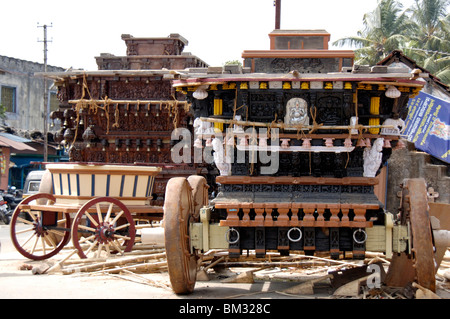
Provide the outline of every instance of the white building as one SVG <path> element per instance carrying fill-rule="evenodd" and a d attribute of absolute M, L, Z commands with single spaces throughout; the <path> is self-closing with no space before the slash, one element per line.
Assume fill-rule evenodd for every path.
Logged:
<path fill-rule="evenodd" d="M 44 64 L 22 60 L 0 55 L 0 103 L 5 109 L 6 118 L 1 121 L 2 124 L 20 130 L 35 130 L 44 131 L 44 79 L 41 77 L 35 77 L 35 72 L 44 72 Z M 51 88 L 53 84 L 52 81 L 47 81 L 49 95 L 48 96 L 48 116 L 53 109 L 57 109 L 59 103 L 56 94 L 56 88 Z M 47 66 L 48 72 L 60 72 L 65 70 L 61 67 Z"/>

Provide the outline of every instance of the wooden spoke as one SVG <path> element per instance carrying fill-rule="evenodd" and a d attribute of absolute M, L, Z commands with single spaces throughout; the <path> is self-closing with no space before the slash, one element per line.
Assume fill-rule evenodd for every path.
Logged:
<path fill-rule="evenodd" d="M 16 234 L 21 234 L 26 233 L 32 231 L 34 231 L 34 228 L 26 228 L 28 229 L 21 230 L 16 232 Z"/>
<path fill-rule="evenodd" d="M 112 222 L 111 220 L 111 224 L 116 224 L 117 220 L 124 214 L 124 211 L 122 211 L 117 215 L 116 216 L 113 220 Z"/>
<path fill-rule="evenodd" d="M 115 228 L 116 231 L 121 229 L 129 227 L 131 225 L 128 223 L 126 224 L 124 224 Z"/>
<path fill-rule="evenodd" d="M 102 214 L 100 206 L 99 202 L 98 204 L 97 202 L 96 207 L 98 217 L 99 223 L 102 223 L 103 221 Z"/>
<path fill-rule="evenodd" d="M 30 210 L 25 210 L 27 211 L 24 211 L 27 215 L 31 217 L 31 218 L 35 223 L 37 220 L 37 219 L 36 215 L 31 212 Z"/>
<path fill-rule="evenodd" d="M 132 237 L 126 236 L 124 236 L 116 234 L 115 233 L 114 237 L 117 238 L 128 240 L 132 239 L 130 238 Z"/>
<path fill-rule="evenodd" d="M 97 230 L 94 228 L 82 225 L 79 225 L 79 228 L 91 231 L 91 232 L 95 232 Z"/>
<path fill-rule="evenodd" d="M 135 238 L 135 231 L 134 222 L 130 213 L 126 206 L 117 199 L 108 197 L 102 197 L 93 199 L 84 204 L 78 212 L 73 223 L 71 232 L 73 244 L 77 248 L 80 258 L 84 258 L 99 257 L 103 254 L 110 254 L 121 253 L 131 251 Z M 88 231 L 94 233 L 88 238 L 95 240 L 86 247 L 81 246 L 86 242 L 84 235 L 84 231 Z M 88 225 L 82 225 L 85 220 L 84 215 L 92 223 Z M 124 249 L 122 249 L 118 240 L 123 242 Z"/>
<path fill-rule="evenodd" d="M 91 213 L 86 212 L 86 214 L 85 214 L 88 218 L 94 225 L 95 226 L 97 227 L 99 225 L 97 221 L 89 214 Z"/>
<path fill-rule="evenodd" d="M 48 233 L 51 234 L 58 236 L 64 236 L 64 231 L 56 230 L 49 230 Z"/>
<path fill-rule="evenodd" d="M 86 254 L 90 254 L 89 253 L 93 248 L 95 248 L 98 242 L 98 241 L 96 238 L 93 243 L 90 245 L 86 251 Z"/>
<path fill-rule="evenodd" d="M 113 240 L 112 244 L 114 247 L 119 253 L 119 254 L 123 254 L 123 252 L 121 248 L 121 246 L 118 242 L 114 241 Z"/>
<path fill-rule="evenodd" d="M 79 238 L 79 243 L 82 244 L 86 242 L 90 242 L 91 239 L 95 239 L 95 235 L 92 235 L 88 237 L 84 237 L 80 239 Z"/>
<path fill-rule="evenodd" d="M 95 256 L 95 258 L 100 258 L 101 256 L 102 249 L 104 245 L 100 243 L 98 246 L 97 252 Z"/>
<path fill-rule="evenodd" d="M 54 241 L 51 236 L 47 235 L 46 236 L 42 236 L 42 240 L 46 242 L 45 243 L 53 248 L 56 248 L 57 244 Z M 45 246 L 44 243 L 43 241 L 43 246 Z M 45 250 L 45 247 L 42 248 Z"/>
<path fill-rule="evenodd" d="M 55 213 L 64 217 L 51 223 L 52 218 L 44 218 L 49 214 L 56 217 L 54 211 L 37 210 L 33 208 L 32 202 L 42 199 L 46 199 L 47 206 L 54 205 L 56 200 L 52 194 L 40 193 L 28 197 L 21 202 L 16 208 L 11 219 L 10 229 L 11 239 L 17 251 L 27 258 L 35 260 L 43 260 L 51 257 L 58 253 L 66 244 L 70 236 L 70 225 L 71 221 L 68 213 Z M 26 210 L 21 208 L 26 206 Z"/>
<path fill-rule="evenodd" d="M 26 224 L 33 225 L 33 222 L 32 222 L 20 217 L 18 217 L 17 220 L 21 222 Z"/>
<path fill-rule="evenodd" d="M 109 221 L 111 214 L 114 204 L 112 202 L 109 206 L 106 217 L 105 216 L 105 220 L 108 220 Z"/>
<path fill-rule="evenodd" d="M 33 232 L 23 243 L 24 247 L 25 245 L 26 247 L 31 240 L 33 238 L 37 236 L 35 232 Z M 31 249 L 31 248 L 27 248 L 29 252 Z"/>

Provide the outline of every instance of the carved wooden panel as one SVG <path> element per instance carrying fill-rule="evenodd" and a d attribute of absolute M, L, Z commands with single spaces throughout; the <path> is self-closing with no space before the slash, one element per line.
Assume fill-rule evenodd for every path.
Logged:
<path fill-rule="evenodd" d="M 316 73 L 339 72 L 339 58 L 254 58 L 255 68 L 255 72 L 260 73 L 288 73 L 291 71 L 296 70 L 301 73 Z"/>
<path fill-rule="evenodd" d="M 109 85 L 107 96 L 111 99 L 119 99 L 140 100 L 148 99 L 146 100 L 155 99 L 170 99 L 171 95 L 171 86 L 169 81 L 163 81 L 151 82 L 147 83 L 142 81 L 139 82 L 135 81 L 129 81 L 128 83 L 125 81 L 112 81 Z"/>

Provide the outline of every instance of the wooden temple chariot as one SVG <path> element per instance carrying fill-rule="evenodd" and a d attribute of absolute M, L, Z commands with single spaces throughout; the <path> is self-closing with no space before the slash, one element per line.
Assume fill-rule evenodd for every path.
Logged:
<path fill-rule="evenodd" d="M 195 285 L 198 260 L 209 249 L 227 249 L 231 258 L 238 258 L 244 251 L 255 250 L 257 257 L 264 258 L 268 251 L 276 250 L 285 255 L 294 250 L 310 254 L 330 254 L 333 259 L 350 253 L 354 258 L 363 258 L 366 250 L 385 252 L 388 258 L 395 256 L 411 260 L 412 244 L 416 245 L 415 264 L 428 264 L 432 253 L 431 231 L 423 245 L 412 241 L 430 223 L 422 209 L 427 193 L 420 180 L 405 181 L 399 220 L 386 210 L 379 196 L 381 183 L 380 172 L 395 148 L 402 147 L 401 137 L 408 100 L 419 92 L 424 85 L 419 72 L 382 66 L 369 67 L 353 65 L 354 52 L 328 50 L 329 33 L 324 30 L 281 30 L 277 28 L 270 35 L 270 51 L 243 51 L 244 66 L 211 67 L 193 55 L 181 53 L 188 41 L 175 33 L 165 38 L 135 38 L 129 35 L 121 36 L 127 46 L 127 57 L 104 54 L 97 58 L 99 70 L 90 72 L 76 71 L 51 75 L 59 89 L 60 109 L 52 113 L 51 119 L 61 125 L 56 139 L 68 152 L 71 161 L 84 165 L 108 164 L 129 166 L 143 174 L 123 174 L 115 179 L 101 170 L 89 177 L 91 188 L 82 189 L 91 196 L 104 185 L 116 184 L 114 189 L 100 189 L 102 194 L 110 191 L 123 200 L 131 200 L 131 214 L 164 212 L 164 233 L 169 272 L 173 290 L 181 294 L 192 293 Z M 54 194 L 49 199 L 63 201 L 82 195 L 77 186 L 77 175 L 57 170 L 53 175 Z M 100 243 L 110 243 L 114 222 L 104 226 L 94 219 Z M 89 217 L 97 204 L 98 220 L 102 218 L 99 199 L 94 198 L 91 205 L 76 214 Z M 130 211 L 113 199 L 105 204 L 109 217 L 115 204 L 124 211 Z M 175 129 L 183 129 L 189 137 L 180 139 L 171 135 Z M 74 235 L 87 230 L 76 217 Z M 433 287 L 430 271 L 425 270 L 423 284 Z M 144 173 L 147 165 L 158 169 L 157 174 Z M 126 225 L 133 231 L 131 216 Z M 126 182 L 129 188 L 125 190 L 121 185 Z"/>

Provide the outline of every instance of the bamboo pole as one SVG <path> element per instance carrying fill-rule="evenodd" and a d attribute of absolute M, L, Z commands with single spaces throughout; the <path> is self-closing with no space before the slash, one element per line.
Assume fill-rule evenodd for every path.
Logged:
<path fill-rule="evenodd" d="M 165 249 L 164 248 L 161 248 L 152 250 L 147 250 L 133 251 L 135 250 L 128 252 L 124 252 L 123 256 L 138 255 L 145 255 L 150 254 L 165 253 Z"/>
<path fill-rule="evenodd" d="M 119 278 L 137 283 L 139 283 L 154 286 L 161 288 L 167 289 L 171 291 L 171 288 L 167 284 L 147 278 L 145 278 L 127 270 L 122 271 L 130 276 L 138 279 L 134 279 L 126 276 L 121 275 L 109 274 L 110 275 Z"/>
<path fill-rule="evenodd" d="M 83 268 L 79 269 L 71 269 L 63 270 L 63 274 L 67 275 L 68 274 L 81 273 L 83 272 L 92 275 L 110 273 L 119 273 L 125 270 L 132 270 L 136 271 L 139 270 L 149 272 L 157 270 L 165 270 L 167 267 L 167 261 L 159 261 L 157 262 L 136 264 L 119 267 L 98 270 L 98 268 L 96 269 Z"/>
<path fill-rule="evenodd" d="M 82 266 L 65 269 L 62 270 L 63 274 L 69 274 L 77 272 L 86 272 L 95 270 L 99 268 L 105 268 L 124 265 L 128 263 L 133 263 L 142 262 L 153 259 L 165 258 L 167 253 L 155 253 L 157 254 L 141 255 L 135 257 L 121 258 L 118 260 L 112 260 L 104 262 L 100 262 L 89 265 Z"/>
<path fill-rule="evenodd" d="M 85 103 L 106 104 L 104 103 L 115 104 L 130 104 L 135 105 L 158 104 L 176 104 L 181 106 L 182 105 L 189 105 L 189 102 L 185 101 L 171 100 L 113 100 L 109 99 L 105 100 L 84 99 L 78 99 L 76 100 L 68 100 L 69 104 Z"/>
<path fill-rule="evenodd" d="M 324 266 L 328 264 L 324 262 L 305 261 L 291 262 L 286 261 L 274 262 L 260 262 L 256 261 L 254 262 L 250 261 L 234 262 L 227 261 L 225 262 L 218 263 L 218 266 L 223 266 L 229 268 L 240 267 L 244 268 L 249 267 L 247 268 L 259 267 L 263 266 L 266 268 L 277 267 L 281 268 L 292 267 L 303 267 L 320 266 Z"/>
<path fill-rule="evenodd" d="M 81 264 L 94 263 L 103 262 L 107 262 L 109 258 L 96 258 L 76 259 L 68 260 L 69 257 L 73 255 L 73 253 L 66 257 L 62 260 L 57 263 L 61 264 L 63 263 L 66 265 Z M 144 255 L 147 255 L 163 253 L 165 252 L 165 249 L 161 248 L 162 249 L 146 250 L 138 251 L 124 252 L 122 256 Z M 77 252 L 77 250 L 74 251 Z"/>
<path fill-rule="evenodd" d="M 46 272 L 49 273 L 56 271 L 61 269 L 62 264 L 68 261 L 68 259 L 76 253 L 79 251 L 76 249 L 72 250 L 67 256 L 57 263 L 47 270 Z"/>
<path fill-rule="evenodd" d="M 299 125 L 279 123 L 268 123 L 248 121 L 243 121 L 233 120 L 214 118 L 209 118 L 201 117 L 200 120 L 206 122 L 214 123 L 233 124 L 243 126 L 259 127 L 274 128 L 288 129 L 305 130 L 323 130 L 340 129 L 344 130 L 359 129 L 382 128 L 388 128 L 392 129 L 395 127 L 391 125 L 358 125 L 354 126 L 348 125 L 338 126 L 340 125 L 332 126 L 328 126 L 319 124 L 315 125 Z"/>

